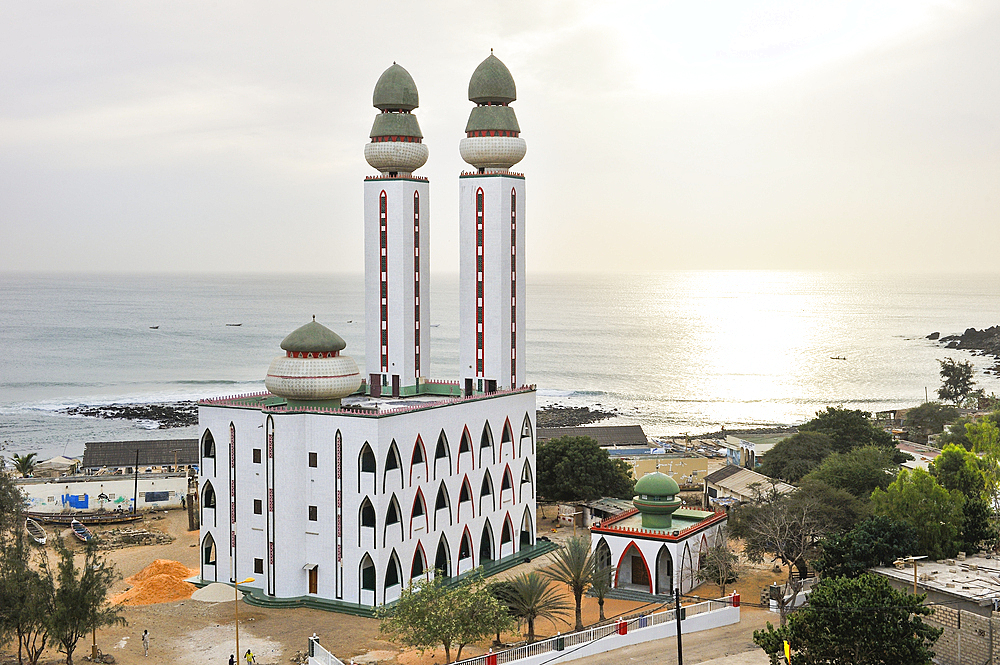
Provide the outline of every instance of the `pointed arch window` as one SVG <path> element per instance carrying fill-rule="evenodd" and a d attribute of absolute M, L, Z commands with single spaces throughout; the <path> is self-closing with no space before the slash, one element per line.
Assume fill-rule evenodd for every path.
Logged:
<path fill-rule="evenodd" d="M 398 448 L 394 439 L 390 443 L 389 449 L 387 452 L 384 466 L 383 481 L 383 491 L 387 491 L 388 477 L 390 471 L 399 471 L 399 481 L 398 485 L 401 490 L 403 481 L 401 457 Z"/>
<path fill-rule="evenodd" d="M 202 456 L 208 458 L 215 458 L 216 454 L 216 447 L 214 438 L 210 430 L 206 429 L 202 439 Z"/>
<path fill-rule="evenodd" d="M 504 470 L 501 483 L 501 501 L 503 501 L 505 497 L 505 493 L 509 491 L 511 500 L 514 500 L 514 494 L 512 476 L 509 465 Z"/>
<path fill-rule="evenodd" d="M 439 486 L 435 501 L 434 529 L 438 530 L 438 518 L 441 510 L 447 510 L 447 516 L 448 524 L 452 525 L 452 516 L 450 502 L 450 498 L 444 481 L 442 481 Z"/>
<path fill-rule="evenodd" d="M 211 533 L 207 533 L 203 541 L 202 548 L 202 560 L 205 565 L 215 565 L 217 560 L 217 550 L 215 541 Z"/>
<path fill-rule="evenodd" d="M 451 467 L 450 463 L 451 461 L 450 447 L 444 430 L 441 430 L 436 444 L 434 456 L 434 476 L 436 477 L 438 470 L 438 464 L 440 460 L 446 460 L 446 467 L 450 475 Z"/>
<path fill-rule="evenodd" d="M 383 543 L 388 542 L 388 532 L 390 528 L 394 529 L 398 528 L 398 536 L 401 540 L 404 535 L 403 527 L 401 519 L 401 512 L 398 501 L 394 493 L 389 500 L 389 505 L 386 512 L 385 524 L 383 532 Z"/>
<path fill-rule="evenodd" d="M 376 512 L 371 502 L 367 496 L 362 503 L 359 513 L 359 522 L 362 527 L 376 527 Z"/>
<path fill-rule="evenodd" d="M 359 569 L 360 581 L 360 586 L 363 591 L 370 591 L 374 592 L 376 588 L 376 571 L 375 566 L 370 555 L 366 553 L 362 559 Z"/>
<path fill-rule="evenodd" d="M 521 486 L 520 490 L 521 496 L 521 501 L 532 498 L 533 496 L 533 474 L 528 460 L 525 460 L 520 481 Z"/>
<path fill-rule="evenodd" d="M 422 492 L 419 488 L 416 493 L 411 511 L 410 526 L 410 537 L 412 537 L 415 530 L 429 530 L 429 525 L 426 502 Z"/>
<path fill-rule="evenodd" d="M 366 441 L 361 450 L 359 457 L 359 466 L 362 473 L 375 473 L 377 464 L 375 456 L 369 443 Z"/>
<path fill-rule="evenodd" d="M 480 513 L 488 512 L 486 510 L 493 511 L 495 508 L 495 501 L 493 495 L 493 482 L 489 471 L 487 470 L 482 481 L 480 493 Z M 488 501 L 485 508 L 484 505 L 484 501 Z"/>
<path fill-rule="evenodd" d="M 500 447 L 501 454 L 502 456 L 505 446 L 509 446 L 512 456 L 514 453 L 514 446 L 512 432 L 509 420 L 506 420 L 502 431 L 502 435 Z"/>
<path fill-rule="evenodd" d="M 211 483 L 212 482 L 206 482 L 203 492 L 203 507 L 207 509 L 215 509 L 217 505 L 217 499 L 215 490 Z"/>
<path fill-rule="evenodd" d="M 490 459 L 495 464 L 495 451 L 493 442 L 493 438 L 490 426 L 488 421 L 486 421 L 481 435 L 480 446 L 480 462 L 481 466 L 487 464 L 483 449 L 489 447 Z"/>
<path fill-rule="evenodd" d="M 422 546 L 418 543 L 414 555 L 410 575 L 411 579 L 416 578 L 424 574 L 427 568 L 425 555 Z"/>
<path fill-rule="evenodd" d="M 529 510 L 526 506 L 522 519 L 520 535 L 520 548 L 531 546 L 534 542 L 534 535 L 533 520 Z"/>
<path fill-rule="evenodd" d="M 417 480 L 418 483 L 428 478 L 427 459 L 426 451 L 421 436 L 418 435 L 416 439 L 411 457 L 410 474 L 409 482 L 411 486 L 414 484 L 414 472 L 418 473 Z"/>
<path fill-rule="evenodd" d="M 481 538 L 480 547 L 480 562 L 494 560 L 493 549 L 493 534 L 491 525 L 488 518 L 485 522 Z"/>
<path fill-rule="evenodd" d="M 512 542 L 513 538 L 512 531 L 512 526 L 508 515 L 504 521 L 502 529 L 500 543 L 501 541 L 501 546 L 508 543 Z"/>
<path fill-rule="evenodd" d="M 393 550 L 390 556 L 386 571 L 384 587 L 387 588 L 401 584 L 401 567 L 395 550 Z"/>
<path fill-rule="evenodd" d="M 451 577 L 451 561 L 449 544 L 445 536 L 442 533 L 437 549 L 435 559 L 435 568 L 442 577 Z"/>
<path fill-rule="evenodd" d="M 466 559 L 472 558 L 473 554 L 472 540 L 467 526 L 463 534 L 460 544 L 458 559 L 462 561 Z"/>

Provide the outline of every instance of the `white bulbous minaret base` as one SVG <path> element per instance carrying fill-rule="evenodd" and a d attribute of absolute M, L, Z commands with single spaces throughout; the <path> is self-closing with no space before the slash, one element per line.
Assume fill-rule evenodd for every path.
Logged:
<path fill-rule="evenodd" d="M 425 144 L 412 142 L 385 141 L 381 142 L 372 142 L 365 144 L 364 155 L 368 164 L 384 175 L 394 173 L 400 176 L 409 176 L 415 170 L 423 166 L 427 161 L 429 154 L 429 149 Z"/>
<path fill-rule="evenodd" d="M 319 358 L 299 358 L 284 356 L 275 357 L 269 366 L 265 380 L 265 386 L 272 394 L 295 400 L 331 400 L 343 398 L 357 391 L 361 384 L 362 380 L 357 364 L 350 356 L 338 356 Z"/>
<path fill-rule="evenodd" d="M 466 137 L 460 141 L 460 153 L 463 160 L 478 169 L 485 169 L 507 170 L 522 160 L 526 153 L 526 143 L 523 138 L 512 136 L 492 136 L 490 137 Z"/>

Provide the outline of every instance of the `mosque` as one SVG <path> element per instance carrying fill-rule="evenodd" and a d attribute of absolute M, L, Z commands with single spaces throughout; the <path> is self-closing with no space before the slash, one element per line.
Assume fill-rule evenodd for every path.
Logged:
<path fill-rule="evenodd" d="M 460 269 L 460 375 L 450 382 L 429 379 L 429 181 L 415 173 L 429 158 L 415 114 L 419 97 L 412 77 L 395 63 L 378 78 L 372 101 L 378 111 L 363 155 L 377 173 L 364 180 L 365 316 L 365 374 L 345 351 L 344 339 L 314 319 L 286 336 L 266 373 L 265 392 L 199 402 L 200 445 L 201 580 L 245 583 L 261 599 L 320 599 L 370 608 L 396 599 L 410 580 L 437 570 L 450 577 L 511 556 L 535 545 L 535 387 L 525 382 L 525 211 L 524 176 L 509 171 L 526 153 L 512 104 L 516 98 L 515 82 L 506 66 L 492 54 L 473 72 L 468 97 L 474 103 L 459 150 L 472 169 L 459 175 Z"/>

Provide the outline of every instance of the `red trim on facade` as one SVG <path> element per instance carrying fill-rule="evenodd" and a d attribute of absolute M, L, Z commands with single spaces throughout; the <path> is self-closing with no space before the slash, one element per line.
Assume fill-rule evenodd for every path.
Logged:
<path fill-rule="evenodd" d="M 339 351 L 329 352 L 300 352 L 286 351 L 286 357 L 293 358 L 324 358 L 337 357 L 340 355 Z"/>
<path fill-rule="evenodd" d="M 511 243 L 510 262 L 510 304 L 511 308 L 510 319 L 511 350 L 510 363 L 510 384 L 512 388 L 517 385 L 516 367 L 517 359 L 516 354 L 517 342 L 517 235 L 516 198 L 516 189 L 512 188 L 510 193 L 511 205 L 510 239 Z"/>
<path fill-rule="evenodd" d="M 485 351 L 484 336 L 484 300 L 485 296 L 484 289 L 484 256 L 485 248 L 484 191 L 481 187 L 476 190 L 476 328 L 476 377 L 485 377 L 485 360 L 484 355 Z"/>
<path fill-rule="evenodd" d="M 678 531 L 678 535 L 674 537 L 672 529 L 669 533 L 664 533 L 659 530 L 655 530 L 640 528 L 632 528 L 615 526 L 616 523 L 638 513 L 638 509 L 634 508 L 623 513 L 605 519 L 599 524 L 590 528 L 591 533 L 596 533 L 637 537 L 645 539 L 675 542 L 683 540 L 689 536 L 727 519 L 728 515 L 724 512 L 718 512 L 691 526 Z"/>
<path fill-rule="evenodd" d="M 266 377 L 281 379 L 335 379 L 353 376 L 357 376 L 357 373 L 352 373 L 341 375 L 275 375 L 268 373 Z"/>
<path fill-rule="evenodd" d="M 372 143 L 387 142 L 422 143 L 422 137 L 394 135 L 384 135 L 380 136 L 370 137 Z"/>
<path fill-rule="evenodd" d="M 653 587 L 652 589 L 653 579 L 649 566 L 640 548 L 636 546 L 634 542 L 630 541 L 628 545 L 623 552 L 615 569 L 615 588 L 618 588 L 618 579 L 622 562 L 630 549 L 635 549 L 640 555 L 647 573 L 647 577 L 649 580 L 649 593 L 653 594 Z"/>
<path fill-rule="evenodd" d="M 414 190 L 413 201 L 413 238 L 414 260 L 414 361 L 414 377 L 421 377 L 421 314 L 420 291 L 420 207 L 419 192 Z"/>
<path fill-rule="evenodd" d="M 426 574 L 428 570 L 427 558 L 426 553 L 419 539 L 418 539 L 416 547 L 414 549 L 414 554 L 411 560 L 411 576 L 412 574 L 413 565 L 416 561 L 417 554 L 419 551 L 423 564 L 423 570 L 421 574 Z"/>
<path fill-rule="evenodd" d="M 516 503 L 516 493 L 514 487 L 513 479 L 509 464 L 507 464 L 501 480 L 500 496 L 501 504 L 503 503 L 504 483 L 504 479 L 509 479 L 510 483 L 511 500 Z"/>
<path fill-rule="evenodd" d="M 459 553 L 459 557 L 457 561 L 461 561 L 461 550 L 463 541 L 467 538 L 468 539 L 469 551 L 470 556 L 468 558 L 473 562 L 473 566 L 475 566 L 475 557 L 474 542 L 468 527 L 467 524 L 464 529 L 462 537 L 460 540 Z"/>
<path fill-rule="evenodd" d="M 469 500 L 467 502 L 471 504 L 472 514 L 472 519 L 475 519 L 475 496 L 472 491 L 470 482 L 467 474 L 466 474 L 460 487 L 458 504 L 456 514 L 456 520 L 460 522 L 462 518 L 461 515 L 462 504 L 466 502 L 461 501 L 461 494 L 463 486 L 468 492 Z"/>
<path fill-rule="evenodd" d="M 468 441 L 468 451 L 472 457 L 472 470 L 475 470 L 475 451 L 473 441 L 467 425 L 464 427 L 462 435 L 460 439 L 459 450 L 456 460 L 456 473 L 460 473 L 460 468 L 462 453 L 463 443 Z"/>
<path fill-rule="evenodd" d="M 387 194 L 383 189 L 379 196 L 380 253 L 380 372 L 389 372 L 388 347 L 388 289 L 387 266 Z"/>

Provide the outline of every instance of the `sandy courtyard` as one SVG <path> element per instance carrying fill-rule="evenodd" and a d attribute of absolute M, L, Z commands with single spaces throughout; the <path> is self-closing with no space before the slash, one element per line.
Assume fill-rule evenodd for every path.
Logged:
<path fill-rule="evenodd" d="M 128 626 L 103 629 L 97 632 L 97 645 L 102 651 L 113 655 L 118 663 L 156 665 L 228 665 L 229 655 L 235 651 L 234 602 L 202 602 L 189 598 L 172 602 L 123 607 Z M 240 650 L 252 649 L 259 665 L 287 663 L 300 651 L 305 652 L 308 636 L 317 633 L 323 644 L 346 663 L 353 658 L 359 663 L 390 662 L 419 665 L 445 662 L 442 650 L 421 655 L 414 652 L 402 653 L 400 647 L 380 637 L 376 620 L 306 609 L 274 609 L 249 606 L 240 601 Z M 164 530 L 176 538 L 171 544 L 140 546 L 106 552 L 124 579 L 137 574 L 156 559 L 174 560 L 190 568 L 198 568 L 198 532 L 187 532 L 187 516 L 182 510 L 156 514 L 145 522 L 146 528 Z M 745 607 L 740 625 L 727 627 L 724 637 L 714 632 L 686 636 L 685 662 L 694 664 L 725 655 L 756 650 L 750 639 L 753 630 L 775 615 Z M 759 589 L 777 576 L 768 571 L 756 571 L 736 587 L 748 602 L 758 598 Z M 653 609 L 640 603 L 608 600 L 604 610 L 608 617 Z M 572 529 L 552 529 L 553 508 L 539 521 L 540 533 L 558 541 L 572 535 Z M 565 622 L 536 624 L 539 637 L 572 628 Z M 584 622 L 598 621 L 597 600 L 588 597 L 584 602 Z M 90 653 L 90 638 L 79 644 L 74 659 L 82 663 Z M 51 648 L 42 656 L 41 663 L 64 662 L 64 656 Z M 144 628 L 150 632 L 150 655 L 144 658 L 141 637 Z M 513 569 L 508 575 L 546 564 L 546 557 Z M 5 646 L 0 661 L 7 662 L 16 654 L 16 645 Z M 714 597 L 719 591 L 705 584 L 696 591 L 704 597 Z M 112 590 L 112 595 L 122 593 L 131 586 L 122 579 Z M 483 653 L 485 645 L 467 647 L 462 656 Z M 516 635 L 504 636 L 509 642 L 518 639 Z"/>

